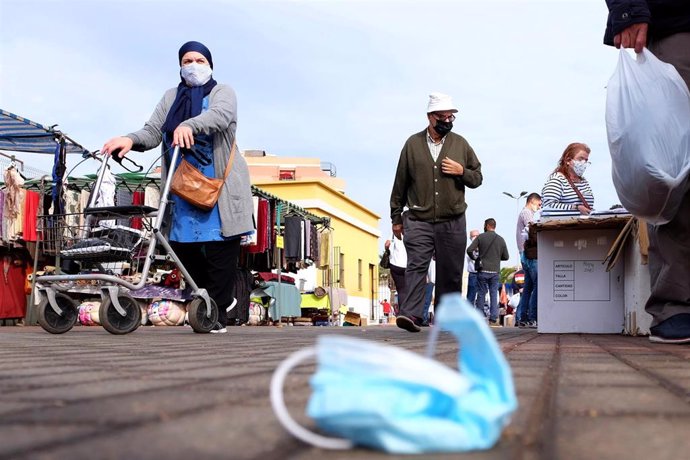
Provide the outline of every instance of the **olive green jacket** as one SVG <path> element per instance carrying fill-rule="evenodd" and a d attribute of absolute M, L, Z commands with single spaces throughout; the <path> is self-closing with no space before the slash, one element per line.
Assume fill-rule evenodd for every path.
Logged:
<path fill-rule="evenodd" d="M 427 129 L 413 135 L 407 140 L 400 155 L 390 200 L 392 224 L 402 224 L 401 214 L 407 205 L 410 217 L 416 220 L 431 222 L 441 222 L 450 220 L 463 214 L 467 207 L 465 200 L 465 187 L 476 188 L 482 184 L 481 164 L 468 142 L 461 136 L 452 132 L 446 135 L 444 143 L 436 162 L 433 161 L 427 142 Z M 460 176 L 452 176 L 441 172 L 441 162 L 445 156 L 461 164 L 464 168 L 464 174 Z"/>

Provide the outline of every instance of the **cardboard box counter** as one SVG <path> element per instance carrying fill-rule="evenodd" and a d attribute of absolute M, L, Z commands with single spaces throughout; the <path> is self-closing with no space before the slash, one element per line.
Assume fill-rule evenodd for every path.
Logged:
<path fill-rule="evenodd" d="M 628 218 L 611 218 L 602 223 L 602 219 L 570 219 L 560 222 L 549 221 L 537 224 L 538 254 L 538 333 L 621 333 L 624 329 L 624 263 L 618 263 L 607 273 L 605 260 L 609 250 Z"/>

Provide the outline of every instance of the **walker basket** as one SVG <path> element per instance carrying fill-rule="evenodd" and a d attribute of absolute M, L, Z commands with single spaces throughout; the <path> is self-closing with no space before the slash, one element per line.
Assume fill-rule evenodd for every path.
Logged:
<path fill-rule="evenodd" d="M 64 259 L 93 263 L 124 261 L 130 261 L 134 253 L 145 240 L 147 232 L 143 229 L 141 230 L 129 227 L 131 216 L 120 216 L 113 214 L 102 214 L 88 218 L 81 214 L 53 215 L 39 216 L 39 236 L 45 253 L 58 256 Z"/>

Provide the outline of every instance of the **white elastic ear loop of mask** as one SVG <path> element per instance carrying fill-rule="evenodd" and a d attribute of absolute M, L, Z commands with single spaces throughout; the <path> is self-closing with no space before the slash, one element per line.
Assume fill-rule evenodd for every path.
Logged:
<path fill-rule="evenodd" d="M 285 379 L 288 373 L 296 366 L 304 360 L 317 356 L 316 347 L 308 347 L 292 354 L 279 365 L 273 374 L 270 385 L 270 399 L 273 410 L 276 416 L 285 429 L 300 440 L 320 448 L 335 450 L 344 450 L 353 448 L 353 444 L 350 440 L 339 438 L 332 438 L 319 435 L 306 429 L 297 423 L 290 415 L 285 405 L 283 394 L 283 388 Z"/>

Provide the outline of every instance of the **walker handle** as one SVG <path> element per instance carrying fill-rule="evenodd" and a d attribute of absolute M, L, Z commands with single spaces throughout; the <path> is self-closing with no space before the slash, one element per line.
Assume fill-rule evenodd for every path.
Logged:
<path fill-rule="evenodd" d="M 129 172 L 135 173 L 143 171 L 143 166 L 138 164 L 129 158 L 125 156 L 121 157 L 119 155 L 121 149 L 118 148 L 109 153 L 113 160 Z M 122 160 L 125 159 L 132 163 L 137 169 L 135 170 L 130 169 L 122 164 Z"/>

